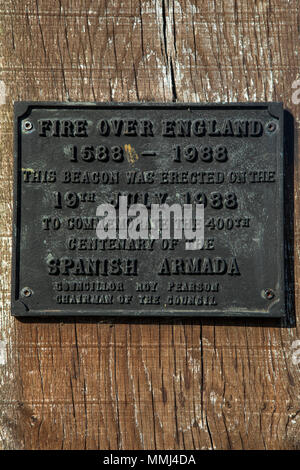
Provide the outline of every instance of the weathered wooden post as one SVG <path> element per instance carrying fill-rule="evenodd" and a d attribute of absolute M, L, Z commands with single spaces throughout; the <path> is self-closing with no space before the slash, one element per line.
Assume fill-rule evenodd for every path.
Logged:
<path fill-rule="evenodd" d="M 10 316 L 13 160 L 13 102 L 18 101 L 101 102 L 258 102 L 281 101 L 295 116 L 295 128 L 299 127 L 300 94 L 298 44 L 299 5 L 297 1 L 209 1 L 91 1 L 1 0 L 0 5 L 1 64 L 0 68 L 1 162 L 0 187 L 1 220 L 0 401 L 0 448 L 9 449 L 299 449 L 299 330 L 290 304 L 288 317 L 281 321 L 269 319 L 239 321 L 210 318 L 133 319 L 88 317 L 22 320 Z M 293 269 L 295 276 L 295 313 L 297 318 L 299 299 L 299 169 L 296 143 L 294 171 L 295 217 L 291 195 L 293 190 L 293 162 L 287 162 L 286 211 L 286 233 L 289 240 L 284 256 L 290 267 L 288 287 L 293 291 Z M 63 127 L 78 133 L 84 132 L 84 125 L 77 122 Z M 43 123 L 40 132 L 51 132 L 50 125 Z M 135 160 L 135 155 L 127 148 L 130 162 Z M 256 176 L 265 179 L 274 177 L 269 173 Z M 232 179 L 243 178 L 243 174 L 232 174 Z M 93 195 L 80 195 L 86 200 Z M 287 143 L 291 154 L 291 138 Z M 102 122 L 99 133 L 105 130 Z"/>

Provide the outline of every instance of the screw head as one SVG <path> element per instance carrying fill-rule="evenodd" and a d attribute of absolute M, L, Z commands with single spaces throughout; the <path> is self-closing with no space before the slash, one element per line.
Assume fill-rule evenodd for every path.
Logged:
<path fill-rule="evenodd" d="M 272 121 L 268 122 L 266 126 L 266 130 L 270 133 L 274 132 L 277 128 L 277 126 L 276 122 Z"/>
<path fill-rule="evenodd" d="M 272 288 L 267 288 L 265 289 L 264 290 L 264 295 L 267 300 L 270 300 L 274 298 L 275 297 L 275 293 Z"/>
<path fill-rule="evenodd" d="M 25 122 L 24 120 L 23 126 L 24 130 L 28 132 L 29 131 L 33 129 L 33 125 L 31 121 L 27 120 Z"/>
<path fill-rule="evenodd" d="M 24 297 L 30 297 L 33 293 L 33 291 L 28 287 L 24 287 L 23 289 L 22 287 L 21 294 Z"/>

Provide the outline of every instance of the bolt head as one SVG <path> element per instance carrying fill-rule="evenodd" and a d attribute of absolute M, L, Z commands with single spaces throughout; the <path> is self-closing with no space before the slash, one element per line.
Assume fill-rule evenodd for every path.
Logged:
<path fill-rule="evenodd" d="M 264 291 L 264 295 L 267 300 L 270 300 L 274 298 L 275 297 L 275 293 L 274 293 L 273 289 L 267 288 Z"/>
<path fill-rule="evenodd" d="M 272 121 L 268 123 L 266 127 L 267 131 L 271 133 L 275 131 L 277 127 L 277 124 L 273 121 Z"/>
<path fill-rule="evenodd" d="M 26 120 L 23 124 L 23 127 L 25 131 L 29 131 L 33 129 L 33 125 L 32 122 L 27 120 L 27 122 Z"/>
<path fill-rule="evenodd" d="M 24 287 L 23 289 L 22 287 L 21 294 L 24 297 L 29 297 L 31 296 L 33 292 L 32 291 L 29 287 Z"/>

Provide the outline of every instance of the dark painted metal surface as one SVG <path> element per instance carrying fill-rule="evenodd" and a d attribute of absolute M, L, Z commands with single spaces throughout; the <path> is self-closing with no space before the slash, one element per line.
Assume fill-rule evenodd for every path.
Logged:
<path fill-rule="evenodd" d="M 281 103 L 191 104 L 65 103 L 20 102 L 15 104 L 15 179 L 12 313 L 21 316 L 105 315 L 124 316 L 210 316 L 279 317 L 285 314 L 283 214 L 283 111 Z M 197 251 L 185 250 L 185 241 L 139 240 L 100 241 L 96 235 L 97 218 L 96 209 L 100 203 L 115 203 L 119 194 L 127 195 L 130 203 L 155 203 L 180 204 L 197 202 L 205 204 L 205 243 L 203 249 Z"/>

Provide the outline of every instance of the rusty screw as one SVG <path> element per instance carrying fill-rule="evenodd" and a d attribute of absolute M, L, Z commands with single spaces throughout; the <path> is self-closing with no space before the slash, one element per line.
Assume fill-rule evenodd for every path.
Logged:
<path fill-rule="evenodd" d="M 272 121 L 268 123 L 266 127 L 267 131 L 270 132 L 274 132 L 276 130 L 277 126 L 275 122 L 273 121 Z"/>
<path fill-rule="evenodd" d="M 24 287 L 21 291 L 21 295 L 25 297 L 29 297 L 33 294 L 32 290 L 28 287 Z"/>
<path fill-rule="evenodd" d="M 33 129 L 33 125 L 31 121 L 25 121 L 23 125 L 25 131 L 29 131 Z"/>
<path fill-rule="evenodd" d="M 264 295 L 267 300 L 270 300 L 274 298 L 275 297 L 275 293 L 272 289 L 268 288 L 267 287 L 264 291 Z"/>

